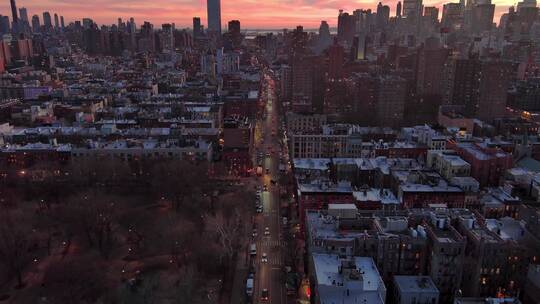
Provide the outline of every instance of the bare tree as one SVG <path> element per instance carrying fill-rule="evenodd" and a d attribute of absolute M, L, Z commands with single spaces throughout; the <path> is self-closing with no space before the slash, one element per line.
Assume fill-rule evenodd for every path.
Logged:
<path fill-rule="evenodd" d="M 186 267 L 182 276 L 180 280 L 176 282 L 175 288 L 176 292 L 174 296 L 175 298 L 175 303 L 193 303 L 194 284 L 196 272 L 194 268 L 190 266 Z"/>
<path fill-rule="evenodd" d="M 15 187 L 2 187 L 2 189 L 0 189 L 0 210 L 5 210 L 15 208 L 19 205 L 20 201 L 20 197 Z"/>
<path fill-rule="evenodd" d="M 151 275 L 145 276 L 145 279 L 140 281 L 126 284 L 120 291 L 119 298 L 120 296 L 119 302 L 122 304 L 148 304 L 159 303 L 156 297 L 156 291 L 158 290 L 160 283 L 160 278 L 158 274 Z"/>
<path fill-rule="evenodd" d="M 228 261 L 233 255 L 236 250 L 236 242 L 240 232 L 238 224 L 230 224 L 231 220 L 226 217 L 222 211 L 213 216 L 210 215 L 206 216 L 207 222 L 207 226 L 215 236 L 221 248 L 220 255 L 220 259 L 223 260 L 224 259 Z M 239 213 L 234 212 L 234 217 L 239 219 Z"/>
<path fill-rule="evenodd" d="M 47 268 L 44 275 L 43 284 L 48 295 L 52 302 L 61 304 L 66 303 L 94 303 L 101 295 L 105 289 L 104 275 L 100 271 L 101 267 L 92 260 L 88 259 L 70 259 L 56 262 Z"/>
<path fill-rule="evenodd" d="M 114 201 L 114 197 L 111 197 L 98 192 L 85 192 L 83 194 L 71 197 L 67 205 L 59 212 L 63 218 L 62 221 L 66 222 L 66 234 L 69 236 L 76 234 L 81 234 L 87 241 L 89 247 L 98 249 L 103 258 L 108 258 L 111 251 L 116 241 L 115 234 L 117 226 L 115 221 L 116 219 L 116 210 Z"/>
<path fill-rule="evenodd" d="M 30 254 L 30 247 L 31 243 L 29 239 L 30 232 L 23 230 L 22 226 L 15 223 L 10 215 L 11 214 L 3 214 L 0 219 L 1 224 L 0 227 L 0 261 L 8 271 L 10 275 L 15 276 L 17 281 L 17 287 L 21 287 L 24 286 L 23 277 L 23 271 L 31 259 Z"/>
<path fill-rule="evenodd" d="M 213 188 L 213 184 L 209 179 L 207 166 L 203 164 L 199 164 L 187 161 L 175 160 L 159 163 L 154 168 L 152 172 L 152 188 L 158 197 L 170 200 L 174 209 L 177 213 L 184 212 L 182 213 L 200 214 L 202 205 L 205 201 L 200 198 L 210 198 Z"/>

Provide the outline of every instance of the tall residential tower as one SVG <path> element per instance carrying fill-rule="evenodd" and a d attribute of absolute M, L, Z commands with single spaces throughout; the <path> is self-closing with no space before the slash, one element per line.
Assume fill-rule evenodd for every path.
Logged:
<path fill-rule="evenodd" d="M 214 33 L 221 34 L 221 13 L 220 0 L 207 0 L 207 7 L 208 27 L 208 31 Z"/>

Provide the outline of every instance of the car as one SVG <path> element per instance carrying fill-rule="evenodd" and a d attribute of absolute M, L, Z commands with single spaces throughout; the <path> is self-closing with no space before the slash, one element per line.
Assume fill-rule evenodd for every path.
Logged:
<path fill-rule="evenodd" d="M 265 169 L 267 175 L 268 174 L 270 173 L 270 169 L 268 168 Z"/>
<path fill-rule="evenodd" d="M 266 263 L 268 262 L 268 258 L 266 253 L 263 253 L 262 256 L 261 261 L 262 263 Z"/>
<path fill-rule="evenodd" d="M 277 182 L 276 181 L 272 179 L 270 182 L 272 183 L 270 184 L 276 185 Z"/>
<path fill-rule="evenodd" d="M 268 191 L 268 186 L 265 184 L 264 183 L 263 190 L 264 191 Z"/>
<path fill-rule="evenodd" d="M 262 206 L 258 206 L 256 210 L 257 213 L 262 213 L 264 210 Z"/>
<path fill-rule="evenodd" d="M 270 157 L 271 156 L 270 152 L 267 152 L 266 155 L 266 157 Z"/>
<path fill-rule="evenodd" d="M 258 233 L 257 229 L 253 229 L 252 234 L 253 237 L 257 237 Z"/>
<path fill-rule="evenodd" d="M 264 231 L 264 235 L 270 235 L 269 227 L 265 227 Z"/>
<path fill-rule="evenodd" d="M 269 294 L 268 289 L 262 289 L 261 294 L 260 300 L 266 302 L 269 300 Z"/>

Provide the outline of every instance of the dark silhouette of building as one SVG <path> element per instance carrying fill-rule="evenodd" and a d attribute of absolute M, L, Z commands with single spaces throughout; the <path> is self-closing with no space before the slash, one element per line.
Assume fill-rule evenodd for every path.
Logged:
<path fill-rule="evenodd" d="M 13 27 L 12 27 L 14 31 L 17 31 L 18 29 L 18 21 L 19 21 L 17 9 L 15 0 L 10 0 L 11 9 L 12 13 L 12 19 Z"/>
<path fill-rule="evenodd" d="M 337 35 L 338 39 L 341 43 L 346 42 L 350 45 L 352 42 L 354 36 L 355 30 L 355 20 L 354 16 L 353 16 L 348 13 L 341 10 L 340 11 L 338 18 L 338 31 Z"/>
<path fill-rule="evenodd" d="M 32 18 L 32 28 L 33 32 L 37 33 L 41 31 L 41 27 L 39 17 L 38 15 L 33 15 Z"/>
<path fill-rule="evenodd" d="M 207 0 L 208 31 L 215 34 L 221 35 L 221 11 L 220 0 Z"/>
<path fill-rule="evenodd" d="M 202 33 L 201 25 L 201 21 L 199 17 L 194 17 L 193 20 L 193 38 L 199 38 Z"/>
<path fill-rule="evenodd" d="M 343 77 L 344 52 L 343 47 L 337 43 L 337 39 L 334 39 L 334 43 L 330 47 L 328 50 L 329 61 L 328 78 L 331 79 L 339 79 Z"/>

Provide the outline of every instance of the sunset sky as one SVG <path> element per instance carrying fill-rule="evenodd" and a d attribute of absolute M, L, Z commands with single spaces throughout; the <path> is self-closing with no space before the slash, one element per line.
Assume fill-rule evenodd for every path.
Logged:
<path fill-rule="evenodd" d="M 174 22 L 179 27 L 191 27 L 192 16 L 200 16 L 204 25 L 206 23 L 206 1 L 194 0 L 18 0 L 16 6 L 28 8 L 29 19 L 33 14 L 38 14 L 42 23 L 42 12 L 46 10 L 66 17 L 66 23 L 85 17 L 89 17 L 100 24 L 107 24 L 116 23 L 117 18 L 121 16 L 124 20 L 134 17 L 138 25 L 145 21 L 149 21 L 157 25 L 168 22 Z M 357 8 L 374 9 L 378 2 L 365 0 L 357 1 L 339 0 L 222 0 L 222 23 L 226 24 L 227 20 L 240 19 L 243 28 L 259 29 L 264 28 L 291 28 L 300 24 L 307 28 L 317 28 L 321 20 L 327 20 L 331 26 L 336 26 L 338 10 L 343 9 L 351 11 Z M 511 4 L 508 0 L 492 0 L 497 6 L 494 21 L 498 23 L 500 14 L 506 12 Z M 10 15 L 9 1 L 3 0 L 0 6 L 1 15 Z M 442 4 L 450 1 L 424 1 L 425 6 L 441 6 L 439 18 L 442 13 Z M 398 0 L 393 0 L 382 3 L 391 6 L 391 15 L 395 15 L 395 5 Z"/>

